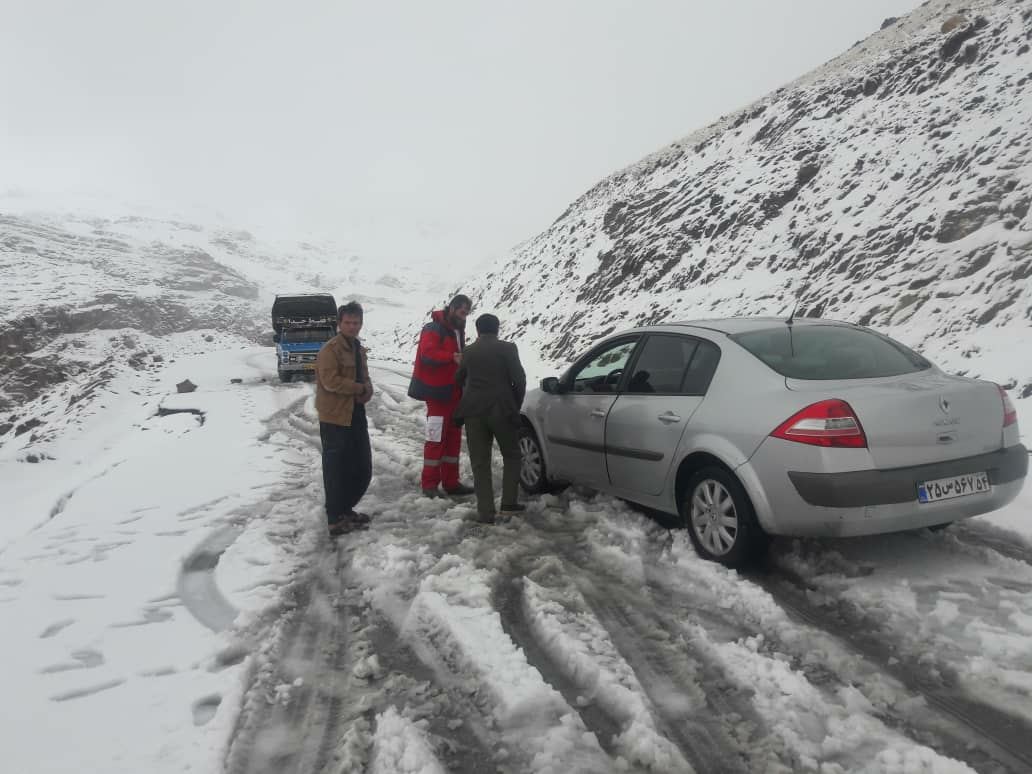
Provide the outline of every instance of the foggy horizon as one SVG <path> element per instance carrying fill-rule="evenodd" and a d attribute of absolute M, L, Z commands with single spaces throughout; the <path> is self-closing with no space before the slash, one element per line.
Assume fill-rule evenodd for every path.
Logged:
<path fill-rule="evenodd" d="M 187 3 L 161 7 L 111 0 L 98 5 L 15 2 L 0 12 L 0 64 L 11 74 L 0 87 L 0 194 L 19 189 L 49 195 L 94 193 L 152 207 L 221 213 L 227 224 L 302 238 L 334 238 L 384 258 L 449 259 L 466 266 L 490 260 L 546 228 L 568 205 L 600 180 L 810 71 L 878 30 L 884 17 L 905 15 L 918 5 L 917 0 L 879 0 L 857 7 L 807 0 L 779 9 L 757 0 L 715 4 L 588 2 L 491 7 L 472 2 L 362 6 L 353 3 L 285 12 L 276 3 Z"/>

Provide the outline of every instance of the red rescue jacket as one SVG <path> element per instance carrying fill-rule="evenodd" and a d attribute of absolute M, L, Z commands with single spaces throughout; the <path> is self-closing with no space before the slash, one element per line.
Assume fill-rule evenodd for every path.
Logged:
<path fill-rule="evenodd" d="M 457 402 L 461 396 L 461 391 L 455 382 L 455 376 L 458 366 L 453 357 L 454 353 L 461 353 L 464 348 L 464 331 L 453 328 L 448 322 L 445 310 L 435 310 L 432 314 L 432 321 L 424 326 L 421 333 L 413 370 L 413 374 L 408 391 L 409 396 L 418 400 L 434 400 L 444 402 Z"/>

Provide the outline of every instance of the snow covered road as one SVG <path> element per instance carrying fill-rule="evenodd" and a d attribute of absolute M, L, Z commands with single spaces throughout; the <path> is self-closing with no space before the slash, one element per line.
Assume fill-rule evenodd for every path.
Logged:
<path fill-rule="evenodd" d="M 697 558 L 684 534 L 620 501 L 575 488 L 529 500 L 526 515 L 490 528 L 473 523 L 473 502 L 426 499 L 419 494 L 422 406 L 405 397 L 407 376 L 385 365 L 373 371 L 379 390 L 370 406 L 375 477 L 362 507 L 375 517 L 370 529 L 332 543 L 324 536 L 318 432 L 310 385 L 273 383 L 266 350 L 245 349 L 233 356 L 177 356 L 204 387 L 194 394 L 168 395 L 173 370 L 148 385 L 113 382 L 93 422 L 107 429 L 85 465 L 71 462 L 73 445 L 97 434 L 90 424 L 54 450 L 50 501 L 38 487 L 18 515 L 37 529 L 9 537 L 0 557 L 0 600 L 6 624 L 0 652 L 14 684 L 0 699 L 0 738 L 10 772 L 116 771 L 339 772 L 1021 772 L 1032 770 L 1032 545 L 983 518 L 941 531 L 841 541 L 775 541 L 767 567 L 742 575 Z M 156 415 L 156 406 L 203 410 L 204 424 L 191 414 Z M 49 724 L 68 740 L 52 746 L 37 734 Z"/>
<path fill-rule="evenodd" d="M 578 490 L 532 499 L 526 516 L 492 528 L 473 524 L 471 503 L 436 502 L 418 496 L 421 406 L 404 399 L 405 378 L 381 371 L 379 396 L 371 406 L 376 478 L 363 506 L 375 516 L 372 529 L 317 550 L 279 643 L 253 673 L 249 697 L 280 689 L 288 697 L 245 706 L 228 759 L 229 771 L 802 771 L 1021 771 L 1032 765 L 1032 747 L 1025 743 L 1032 700 L 1012 673 L 1028 666 L 1031 650 L 1021 626 L 1029 604 L 1019 591 L 1032 581 L 1032 567 L 990 547 L 1004 533 L 984 526 L 860 541 L 776 544 L 767 570 L 745 577 L 697 559 L 684 536 L 617 501 Z M 299 438 L 316 430 L 293 423 Z"/>

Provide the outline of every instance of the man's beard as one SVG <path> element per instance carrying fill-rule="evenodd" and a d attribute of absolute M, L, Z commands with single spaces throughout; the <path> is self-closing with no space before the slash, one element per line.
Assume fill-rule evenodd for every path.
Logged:
<path fill-rule="evenodd" d="M 464 330 L 465 324 L 465 320 L 454 315 L 449 315 L 449 321 L 452 327 L 457 330 Z"/>

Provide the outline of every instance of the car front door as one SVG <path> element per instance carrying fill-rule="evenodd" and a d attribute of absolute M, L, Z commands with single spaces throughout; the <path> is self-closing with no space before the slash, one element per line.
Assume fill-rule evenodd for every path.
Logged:
<path fill-rule="evenodd" d="M 652 496 L 662 492 L 674 455 L 695 411 L 702 402 L 719 360 L 720 349 L 712 342 L 688 336 L 672 334 L 652 334 L 645 341 L 630 368 L 631 373 L 608 415 L 605 434 L 606 460 L 611 483 L 616 488 Z"/>
<path fill-rule="evenodd" d="M 606 486 L 608 482 L 604 445 L 606 418 L 617 396 L 617 389 L 639 338 L 634 336 L 601 345 L 575 364 L 559 383 L 561 392 L 550 395 L 544 406 L 543 421 L 551 471 L 555 477 L 590 486 Z"/>

